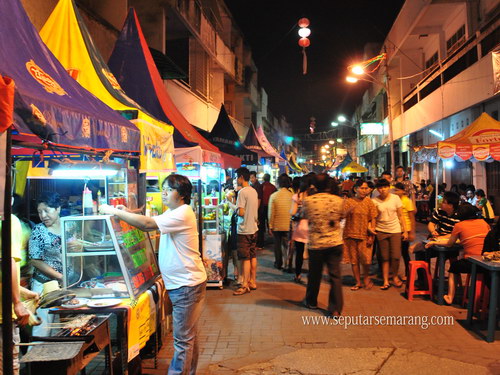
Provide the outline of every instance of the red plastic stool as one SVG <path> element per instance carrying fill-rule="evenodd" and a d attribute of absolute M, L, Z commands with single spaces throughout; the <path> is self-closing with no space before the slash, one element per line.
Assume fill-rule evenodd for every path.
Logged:
<path fill-rule="evenodd" d="M 476 280 L 476 286 L 474 300 L 474 313 L 480 313 L 480 318 L 485 320 L 488 309 L 489 295 L 489 289 L 484 280 L 484 274 L 478 272 Z M 462 303 L 463 306 L 467 306 L 468 300 L 468 294 L 470 283 L 470 274 L 467 274 L 466 282 L 464 288 Z"/>
<path fill-rule="evenodd" d="M 406 288 L 406 292 L 408 300 L 412 301 L 414 295 L 429 295 L 432 301 L 433 292 L 432 294 L 432 277 L 430 272 L 428 263 L 425 261 L 409 261 L 409 275 L 407 281 Z M 415 290 L 415 282 L 418 269 L 424 269 L 426 276 L 428 288 L 427 290 Z"/>

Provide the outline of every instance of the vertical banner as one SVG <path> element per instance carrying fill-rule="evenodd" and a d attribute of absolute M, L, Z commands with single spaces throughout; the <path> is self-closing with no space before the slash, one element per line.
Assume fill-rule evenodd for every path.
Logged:
<path fill-rule="evenodd" d="M 500 92 L 500 52 L 493 52 L 492 55 L 493 63 L 494 85 L 494 95 Z"/>

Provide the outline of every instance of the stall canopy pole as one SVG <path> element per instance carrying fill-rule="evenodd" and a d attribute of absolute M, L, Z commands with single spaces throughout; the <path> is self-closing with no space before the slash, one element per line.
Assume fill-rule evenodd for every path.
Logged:
<path fill-rule="evenodd" d="M 4 214 L 1 233 L 2 237 L 2 260 L 1 264 L 2 278 L 2 328 L 3 350 L 3 374 L 13 374 L 13 343 L 12 302 L 12 290 L 11 243 L 11 161 L 11 131 L 9 127 L 2 137 L 5 137 L 5 164 L 4 209 Z"/>
<path fill-rule="evenodd" d="M 436 174 L 435 193 L 435 207 L 436 211 L 438 209 L 438 205 L 439 183 L 439 165 L 440 157 L 437 157 L 436 160 Z"/>
<path fill-rule="evenodd" d="M 202 202 L 202 183 L 201 178 L 197 180 L 198 198 L 198 220 L 199 242 L 199 250 L 202 257 L 203 257 L 203 224 L 202 219 L 203 221 Z"/>

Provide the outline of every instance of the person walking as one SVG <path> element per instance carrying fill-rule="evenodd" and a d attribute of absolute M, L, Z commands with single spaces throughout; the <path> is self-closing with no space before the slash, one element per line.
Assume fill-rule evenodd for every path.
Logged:
<path fill-rule="evenodd" d="M 406 223 L 406 227 L 408 231 L 408 239 L 402 241 L 401 249 L 402 255 L 404 261 L 405 269 L 405 275 L 402 279 L 402 281 L 406 281 L 408 276 L 409 270 L 410 255 L 409 251 L 410 243 L 414 241 L 416 232 L 415 210 L 415 206 L 411 199 L 406 195 L 405 185 L 398 181 L 395 185 L 395 194 L 401 199 L 402 205 L 402 211 L 403 217 Z"/>
<path fill-rule="evenodd" d="M 200 253 L 196 217 L 190 205 L 192 186 L 188 178 L 177 174 L 171 174 L 164 180 L 162 188 L 162 202 L 170 208 L 159 216 L 151 217 L 132 213 L 124 206 L 113 207 L 105 204 L 100 206 L 99 210 L 101 214 L 115 215 L 121 220 L 143 231 L 160 230 L 161 234 L 159 249 L 159 267 L 172 305 L 174 349 L 174 354 L 168 370 L 168 375 L 181 374 L 195 375 L 198 361 L 198 323 L 201 315 L 206 292 L 206 284 L 207 276 Z"/>
<path fill-rule="evenodd" d="M 370 290 L 374 285 L 369 276 L 369 270 L 372 260 L 372 255 L 373 237 L 375 234 L 375 220 L 378 214 L 376 207 L 369 197 L 371 190 L 366 181 L 359 179 L 354 186 L 355 197 L 346 199 L 346 208 L 349 212 L 347 215 L 343 234 L 344 240 L 344 260 L 351 264 L 353 273 L 356 283 L 350 290 L 356 291 L 363 287 Z M 361 284 L 360 265 L 362 265 L 364 282 Z"/>
<path fill-rule="evenodd" d="M 304 176 L 300 179 L 299 190 L 292 197 L 292 206 L 290 212 L 292 216 L 292 240 L 295 253 L 295 272 L 294 281 L 297 283 L 301 283 L 301 277 L 305 247 L 308 242 L 308 221 L 304 218 L 303 211 L 303 201 L 309 194 L 311 178 L 308 176 Z"/>
<path fill-rule="evenodd" d="M 257 248 L 263 248 L 265 243 L 265 234 L 268 230 L 268 209 L 269 199 L 272 194 L 277 190 L 275 186 L 270 181 L 271 176 L 267 173 L 263 175 L 263 183 L 261 184 L 262 190 L 262 198 L 261 202 L 259 206 L 259 211 L 258 215 L 259 219 L 259 229 L 257 241 Z"/>
<path fill-rule="evenodd" d="M 250 171 L 245 167 L 241 167 L 236 170 L 237 182 L 239 188 L 236 205 L 229 203 L 230 207 L 237 212 L 237 252 L 240 263 L 240 272 L 242 276 L 242 281 L 240 287 L 233 292 L 233 295 L 239 296 L 248 293 L 252 290 L 257 289 L 256 278 L 257 267 L 256 250 L 256 234 L 258 230 L 258 195 L 256 190 L 250 186 L 249 182 L 250 178 Z"/>
<path fill-rule="evenodd" d="M 411 200 L 415 205 L 416 195 L 415 187 L 412 182 L 407 176 L 405 170 L 402 166 L 397 166 L 395 170 L 396 177 L 392 184 L 394 186 L 398 183 L 402 183 L 404 187 L 404 191 L 407 197 L 408 196 Z"/>
<path fill-rule="evenodd" d="M 315 176 L 313 183 L 317 193 L 306 198 L 303 203 L 304 217 L 308 220 L 309 226 L 309 271 L 306 294 L 303 304 L 306 308 L 314 309 L 318 307 L 317 300 L 320 288 L 323 268 L 326 263 L 328 270 L 330 289 L 328 303 L 328 316 L 338 316 L 342 313 L 343 305 L 342 282 L 340 265 L 343 249 L 342 230 L 339 222 L 345 217 L 344 199 L 330 193 L 330 179 L 327 173 L 322 173 Z"/>
<path fill-rule="evenodd" d="M 288 243 L 291 216 L 290 211 L 292 204 L 292 199 L 293 193 L 289 190 L 290 186 L 290 180 L 287 174 L 281 174 L 278 179 L 279 190 L 275 192 L 270 196 L 268 209 L 269 231 L 274 238 L 274 249 L 275 259 L 274 266 L 276 269 L 280 269 L 284 266 L 286 271 L 291 272 L 291 263 L 288 261 L 289 257 L 287 252 L 289 248 Z"/>
<path fill-rule="evenodd" d="M 402 281 L 398 278 L 399 265 L 401 254 L 401 240 L 408 240 L 408 230 L 402 215 L 402 203 L 400 198 L 396 195 L 389 192 L 391 187 L 388 180 L 382 179 L 377 182 L 376 187 L 379 194 L 377 198 L 372 199 L 378 211 L 376 226 L 377 237 L 382 263 L 383 284 L 380 290 L 387 290 L 392 286 L 389 282 L 389 266 L 391 269 L 393 285 L 399 288 L 403 285 Z"/>

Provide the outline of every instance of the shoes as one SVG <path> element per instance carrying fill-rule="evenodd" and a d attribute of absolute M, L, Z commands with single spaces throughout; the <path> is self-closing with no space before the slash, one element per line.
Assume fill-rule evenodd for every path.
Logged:
<path fill-rule="evenodd" d="M 380 289 L 385 291 L 391 288 L 391 285 L 389 284 L 384 284 L 384 285 L 380 287 Z"/>
<path fill-rule="evenodd" d="M 278 270 L 282 270 L 282 266 L 277 266 L 276 262 L 274 265 L 274 268 Z"/>
<path fill-rule="evenodd" d="M 352 291 L 356 291 L 362 288 L 362 286 L 360 285 L 355 285 L 351 287 L 350 290 Z"/>
<path fill-rule="evenodd" d="M 302 302 L 302 305 L 307 308 L 310 309 L 318 309 L 318 306 L 316 305 L 311 305 L 307 303 L 306 299 L 305 298 Z"/>
<path fill-rule="evenodd" d="M 251 290 L 257 290 L 257 285 L 255 284 L 249 284 L 250 291 Z"/>
<path fill-rule="evenodd" d="M 233 292 L 233 295 L 237 296 L 238 295 L 242 295 L 248 293 L 250 293 L 250 288 L 248 287 L 243 287 L 243 286 L 237 289 Z"/>
<path fill-rule="evenodd" d="M 299 276 L 294 276 L 293 281 L 296 283 L 300 284 L 302 283 L 301 276 L 302 275 L 297 275 Z"/>

